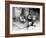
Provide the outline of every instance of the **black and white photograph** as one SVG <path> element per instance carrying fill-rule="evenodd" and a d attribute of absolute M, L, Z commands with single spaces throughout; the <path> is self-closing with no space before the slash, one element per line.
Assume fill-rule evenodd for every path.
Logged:
<path fill-rule="evenodd" d="M 12 34 L 25 33 L 33 33 L 42 32 L 42 24 L 41 26 L 42 22 L 41 24 L 42 20 L 41 18 L 43 17 L 41 15 L 43 14 L 39 12 L 42 12 L 42 6 L 32 6 L 28 5 L 30 6 L 24 5 L 19 5 L 19 6 L 15 4 L 11 4 L 10 9 L 10 15 L 11 13 L 10 17 L 11 15 L 10 23 L 11 21 L 10 25 L 11 23 L 10 28 L 11 32 L 12 30 L 11 34 L 14 33 Z"/>
<path fill-rule="evenodd" d="M 39 14 L 40 16 L 40 11 L 39 13 L 40 9 L 38 8 L 25 8 L 17 7 L 13 7 L 13 18 L 12 16 L 13 23 L 12 21 L 13 25 L 13 31 L 14 29 L 19 31 L 20 30 L 24 29 L 29 30 L 29 28 L 32 29 L 34 29 L 30 27 L 35 27 L 40 24 L 40 20 L 38 19 L 40 19 Z"/>

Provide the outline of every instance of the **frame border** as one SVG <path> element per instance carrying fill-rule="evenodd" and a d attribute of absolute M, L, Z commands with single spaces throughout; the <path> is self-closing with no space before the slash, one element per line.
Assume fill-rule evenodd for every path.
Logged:
<path fill-rule="evenodd" d="M 24 36 L 28 36 L 41 35 L 45 35 L 45 5 L 46 4 L 42 3 L 30 2 L 24 2 L 20 1 L 22 2 L 18 1 L 5 1 L 5 37 L 15 37 Z M 43 6 L 43 23 L 42 21 L 43 29 L 42 27 L 43 32 L 39 33 L 41 32 L 37 33 L 29 33 L 17 34 L 10 34 L 10 4 L 15 4 L 28 5 L 36 5 Z"/>

